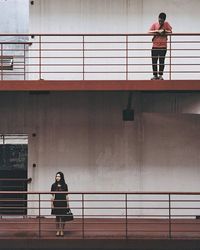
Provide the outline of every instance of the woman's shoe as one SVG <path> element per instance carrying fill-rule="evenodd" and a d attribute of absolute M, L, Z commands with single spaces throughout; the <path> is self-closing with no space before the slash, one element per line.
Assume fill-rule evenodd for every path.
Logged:
<path fill-rule="evenodd" d="M 56 236 L 59 236 L 60 234 L 60 232 L 58 230 L 56 233 Z"/>
<path fill-rule="evenodd" d="M 62 236 L 64 236 L 64 232 L 62 231 L 60 231 L 60 236 L 64 237 Z"/>

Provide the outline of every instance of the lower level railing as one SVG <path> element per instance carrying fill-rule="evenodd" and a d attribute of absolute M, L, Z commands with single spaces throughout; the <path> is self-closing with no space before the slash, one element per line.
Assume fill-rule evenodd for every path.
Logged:
<path fill-rule="evenodd" d="M 120 238 L 124 239 L 137 238 L 200 238 L 200 222 L 199 218 L 200 212 L 200 193 L 159 192 L 68 192 L 69 202 L 69 206 L 74 216 L 73 220 L 65 222 L 64 232 L 66 238 Z M 55 215 L 51 215 L 51 201 L 52 193 L 46 192 L 16 192 L 0 191 L 0 238 L 18 238 L 22 237 L 35 238 L 49 238 L 56 237 L 56 224 Z M 17 194 L 21 194 L 20 198 L 13 198 Z M 61 210 L 65 211 L 67 207 L 60 207 Z"/>

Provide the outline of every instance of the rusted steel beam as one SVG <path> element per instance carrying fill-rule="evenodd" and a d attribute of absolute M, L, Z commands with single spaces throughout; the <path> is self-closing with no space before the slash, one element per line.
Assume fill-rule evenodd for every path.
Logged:
<path fill-rule="evenodd" d="M 0 91 L 131 91 L 129 90 L 136 91 L 200 91 L 200 80 L 163 80 L 165 81 L 159 80 L 154 81 L 146 80 L 83 80 L 77 80 L 75 81 L 69 80 L 70 81 L 64 80 L 7 80 L 2 80 L 0 83 Z"/>

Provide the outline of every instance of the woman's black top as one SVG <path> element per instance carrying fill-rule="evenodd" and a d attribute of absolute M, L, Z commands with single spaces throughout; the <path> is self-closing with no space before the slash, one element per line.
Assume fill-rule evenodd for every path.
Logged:
<path fill-rule="evenodd" d="M 66 214 L 67 206 L 66 193 L 56 193 L 54 194 L 55 196 L 53 202 L 54 208 L 53 206 L 52 211 L 51 213 L 58 216 L 60 215 L 61 216 Z M 68 192 L 68 188 L 67 184 L 64 184 L 60 186 L 58 186 L 58 183 L 53 183 L 51 187 L 51 192 L 55 191 L 57 192 L 61 191 L 61 192 L 65 191 Z"/>

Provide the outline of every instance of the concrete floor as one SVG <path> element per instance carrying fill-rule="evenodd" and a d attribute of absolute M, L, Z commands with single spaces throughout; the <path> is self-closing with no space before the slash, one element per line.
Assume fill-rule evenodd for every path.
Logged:
<path fill-rule="evenodd" d="M 171 238 L 169 238 L 169 220 L 136 219 L 128 220 L 127 228 L 124 220 L 116 219 L 85 219 L 84 224 L 82 223 L 81 219 L 76 219 L 72 222 L 68 222 L 65 229 L 65 237 L 55 237 L 55 219 L 39 218 L 35 219 L 21 218 L 4 218 L 0 220 L 0 249 L 3 250 L 23 250 L 37 250 L 43 249 L 54 250 L 59 250 L 63 249 L 68 250 L 80 250 L 84 249 L 91 250 L 109 250 L 113 249 L 118 250 L 187 250 L 195 250 L 200 249 L 200 220 L 195 219 L 187 220 L 171 220 Z"/>
<path fill-rule="evenodd" d="M 62 238 L 69 239 L 200 239 L 200 220 L 196 219 L 179 219 L 171 220 L 171 225 L 169 224 L 169 220 L 159 219 L 129 219 L 127 222 L 123 219 L 85 219 L 84 222 L 80 219 L 75 219 L 72 221 L 66 223 L 65 230 L 65 236 Z M 3 218 L 0 221 L 0 239 L 18 239 L 22 238 L 33 239 L 57 239 L 56 235 L 55 222 L 53 218 Z"/>

